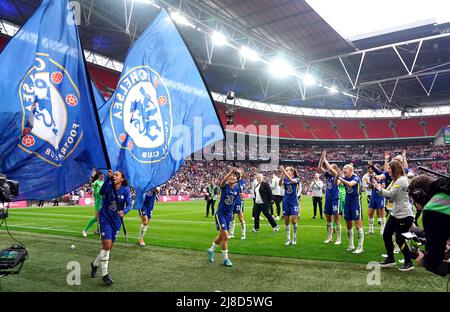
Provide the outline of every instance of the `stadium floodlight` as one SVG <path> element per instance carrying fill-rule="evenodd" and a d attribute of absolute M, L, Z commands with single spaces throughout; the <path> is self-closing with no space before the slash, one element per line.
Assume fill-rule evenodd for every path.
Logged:
<path fill-rule="evenodd" d="M 224 35 L 221 33 L 216 31 L 212 33 L 211 38 L 213 42 L 213 44 L 217 46 L 221 46 L 228 45 L 228 42 Z"/>
<path fill-rule="evenodd" d="M 240 54 L 248 60 L 255 61 L 257 61 L 261 59 L 258 53 L 255 51 L 245 46 L 242 46 L 240 50 Z"/>
<path fill-rule="evenodd" d="M 292 67 L 282 59 L 274 59 L 269 65 L 269 69 L 271 73 L 277 77 L 286 77 L 295 73 Z"/>
<path fill-rule="evenodd" d="M 334 86 L 333 86 L 329 88 L 328 89 L 331 94 L 335 94 L 339 92 L 339 90 Z"/>
<path fill-rule="evenodd" d="M 312 74 L 308 73 L 306 73 L 303 78 L 304 83 L 308 86 L 312 86 L 316 84 L 316 80 L 314 76 Z"/>
<path fill-rule="evenodd" d="M 194 26 L 185 16 L 181 14 L 177 11 L 173 12 L 170 15 L 174 22 L 180 25 L 189 26 L 194 27 Z"/>

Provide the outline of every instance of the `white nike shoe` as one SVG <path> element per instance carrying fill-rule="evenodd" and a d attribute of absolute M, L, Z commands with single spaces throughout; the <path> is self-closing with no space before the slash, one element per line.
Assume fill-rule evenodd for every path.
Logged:
<path fill-rule="evenodd" d="M 285 246 L 287 246 L 291 244 L 291 240 L 287 240 L 285 244 Z"/>
<path fill-rule="evenodd" d="M 354 251 L 355 249 L 355 247 L 354 246 L 350 246 L 345 250 L 350 251 Z"/>
<path fill-rule="evenodd" d="M 327 244 L 332 242 L 332 239 L 330 238 L 326 240 L 325 239 L 324 243 Z"/>
<path fill-rule="evenodd" d="M 230 234 L 229 233 L 228 238 L 232 239 L 230 238 L 234 238 L 234 234 Z"/>
<path fill-rule="evenodd" d="M 341 244 L 341 240 L 337 240 L 334 244 L 336 245 L 340 245 Z"/>
<path fill-rule="evenodd" d="M 280 219 L 279 215 L 278 217 L 277 215 L 275 218 L 276 221 L 279 221 Z"/>
<path fill-rule="evenodd" d="M 359 247 L 357 249 L 352 252 L 355 254 L 359 254 L 363 252 L 363 248 Z"/>
<path fill-rule="evenodd" d="M 246 235 L 242 235 L 241 238 L 241 240 L 245 240 L 246 239 Z"/>
<path fill-rule="evenodd" d="M 83 237 L 87 237 L 87 233 L 84 229 L 82 232 Z"/>
<path fill-rule="evenodd" d="M 296 240 L 292 240 L 291 244 L 294 245 L 296 245 L 297 244 Z"/>

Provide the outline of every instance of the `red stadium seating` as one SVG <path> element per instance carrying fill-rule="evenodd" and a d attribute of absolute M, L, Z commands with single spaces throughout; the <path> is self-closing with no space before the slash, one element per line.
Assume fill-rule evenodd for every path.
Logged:
<path fill-rule="evenodd" d="M 426 123 L 426 128 L 429 136 L 434 136 L 444 127 L 448 125 L 450 125 L 450 118 L 449 114 L 444 116 L 428 117 L 423 118 Z"/>
<path fill-rule="evenodd" d="M 369 138 L 375 139 L 386 138 L 394 138 L 394 133 L 392 130 L 389 126 L 389 120 L 383 119 L 365 119 L 361 122 L 366 126 L 366 134 L 367 132 Z"/>
<path fill-rule="evenodd" d="M 347 119 L 333 119 L 333 121 L 342 137 L 342 139 L 349 139 L 353 140 L 360 139 L 366 139 L 366 137 L 363 131 L 360 127 L 360 125 L 359 120 Z"/>
<path fill-rule="evenodd" d="M 413 118 L 411 119 L 396 119 L 395 122 L 395 130 L 399 138 L 410 137 L 421 137 L 425 136 L 423 129 L 420 125 L 420 118 Z"/>
<path fill-rule="evenodd" d="M 281 125 L 280 130 L 280 138 L 291 138 L 309 140 L 337 140 L 392 139 L 401 138 L 428 137 L 434 136 L 444 127 L 450 123 L 450 115 L 431 117 L 418 117 L 407 119 L 396 118 L 362 119 L 326 118 L 315 117 L 297 116 L 253 110 L 244 108 L 239 108 L 235 115 L 235 125 L 240 124 L 245 127 L 250 124 L 261 125 L 271 123 Z M 221 121 L 225 126 L 226 119 L 223 115 L 225 111 L 224 105 L 220 103 L 216 103 Z M 424 131 L 424 127 L 421 126 L 421 119 L 426 121 L 427 135 Z M 392 122 L 395 126 L 395 131 L 389 126 Z M 360 126 L 365 124 L 365 132 Z M 334 123 L 338 129 L 332 128 Z M 340 139 L 337 132 L 339 132 L 341 137 Z M 309 129 L 305 127 L 309 124 Z"/>
<path fill-rule="evenodd" d="M 315 134 L 317 138 L 322 139 L 339 139 L 337 132 L 333 129 L 332 124 L 329 119 L 325 118 L 303 117 L 301 118 L 311 127 L 311 131 Z"/>

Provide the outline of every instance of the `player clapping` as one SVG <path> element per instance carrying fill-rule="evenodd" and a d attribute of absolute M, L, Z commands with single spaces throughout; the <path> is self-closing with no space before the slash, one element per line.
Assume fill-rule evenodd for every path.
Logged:
<path fill-rule="evenodd" d="M 332 217 L 336 225 L 336 232 L 337 238 L 335 244 L 337 245 L 341 244 L 341 230 L 339 210 L 339 192 L 337 184 L 335 183 L 335 179 L 338 175 L 339 169 L 336 164 L 329 164 L 326 158 L 326 152 L 324 151 L 319 162 L 318 168 L 324 175 L 327 180 L 327 185 L 325 197 L 325 212 L 327 223 L 327 231 L 328 235 L 325 243 L 332 243 L 332 235 L 333 231 L 332 226 Z M 326 167 L 326 171 L 323 167 L 324 163 Z"/>
<path fill-rule="evenodd" d="M 299 205 L 297 195 L 297 189 L 300 182 L 297 171 L 291 167 L 284 168 L 283 166 L 280 166 L 281 177 L 279 183 L 280 187 L 284 185 L 283 208 L 283 214 L 285 222 L 287 239 L 285 245 L 296 245 L 297 240 L 297 236 L 298 224 L 297 224 L 299 212 Z M 290 222 L 292 222 L 293 234 L 291 239 Z"/>
<path fill-rule="evenodd" d="M 347 234 L 349 242 L 348 251 L 353 251 L 353 253 L 358 254 L 363 252 L 364 234 L 362 225 L 361 210 L 361 205 L 359 196 L 360 190 L 361 181 L 359 177 L 354 173 L 354 169 L 352 165 L 348 164 L 343 167 L 344 177 L 338 177 L 338 180 L 345 185 L 346 189 L 346 194 L 344 206 L 344 214 L 346 222 L 347 228 Z M 353 221 L 357 230 L 358 236 L 358 246 L 355 251 L 354 244 Z"/>

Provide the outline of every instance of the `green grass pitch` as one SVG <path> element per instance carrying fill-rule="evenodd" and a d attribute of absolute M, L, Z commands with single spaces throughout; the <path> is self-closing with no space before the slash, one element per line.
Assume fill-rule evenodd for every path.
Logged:
<path fill-rule="evenodd" d="M 217 251 L 215 263 L 208 263 L 206 250 L 216 235 L 214 220 L 211 216 L 205 219 L 205 201 L 194 201 L 182 203 L 157 203 L 145 240 L 147 245 L 143 248 L 135 245 L 140 222 L 137 211 L 132 211 L 124 218 L 130 241 L 126 243 L 122 232 L 112 251 L 109 268 L 110 274 L 116 283 L 110 289 L 103 286 L 100 278 L 94 279 L 89 277 L 90 269 L 89 265 L 101 248 L 100 239 L 92 234 L 95 226 L 91 228 L 88 238 L 81 237 L 81 231 L 93 214 L 93 207 L 59 207 L 10 209 L 9 228 L 17 238 L 25 244 L 30 255 L 19 275 L 11 275 L 0 279 L 2 291 L 247 291 L 445 291 L 447 281 L 420 268 L 407 272 L 401 272 L 396 269 L 381 269 L 381 285 L 367 285 L 367 276 L 371 271 L 366 268 L 369 261 L 381 261 L 385 249 L 377 224 L 375 234 L 365 236 L 364 254 L 357 255 L 347 252 L 347 236 L 343 225 L 342 245 L 323 244 L 326 237 L 326 221 L 312 218 L 312 208 L 311 197 L 302 198 L 302 218 L 299 222 L 298 242 L 296 246 L 283 246 L 286 238 L 283 221 L 278 221 L 280 232 L 273 233 L 267 221 L 262 219 L 260 232 L 252 234 L 251 201 L 246 201 L 247 240 L 240 240 L 240 226 L 238 221 L 235 232 L 237 238 L 230 240 L 229 249 L 233 267 L 228 269 L 222 265 L 222 255 Z M 65 280 L 69 271 L 66 266 L 72 260 L 81 264 L 81 286 L 69 286 Z M 0 247 L 4 248 L 14 243 L 7 234 L 3 225 L 0 229 Z M 367 227 L 367 205 L 364 201 L 364 220 Z M 73 251 L 69 247 L 73 244 L 77 247 Z M 398 261 L 402 255 L 396 255 Z"/>

